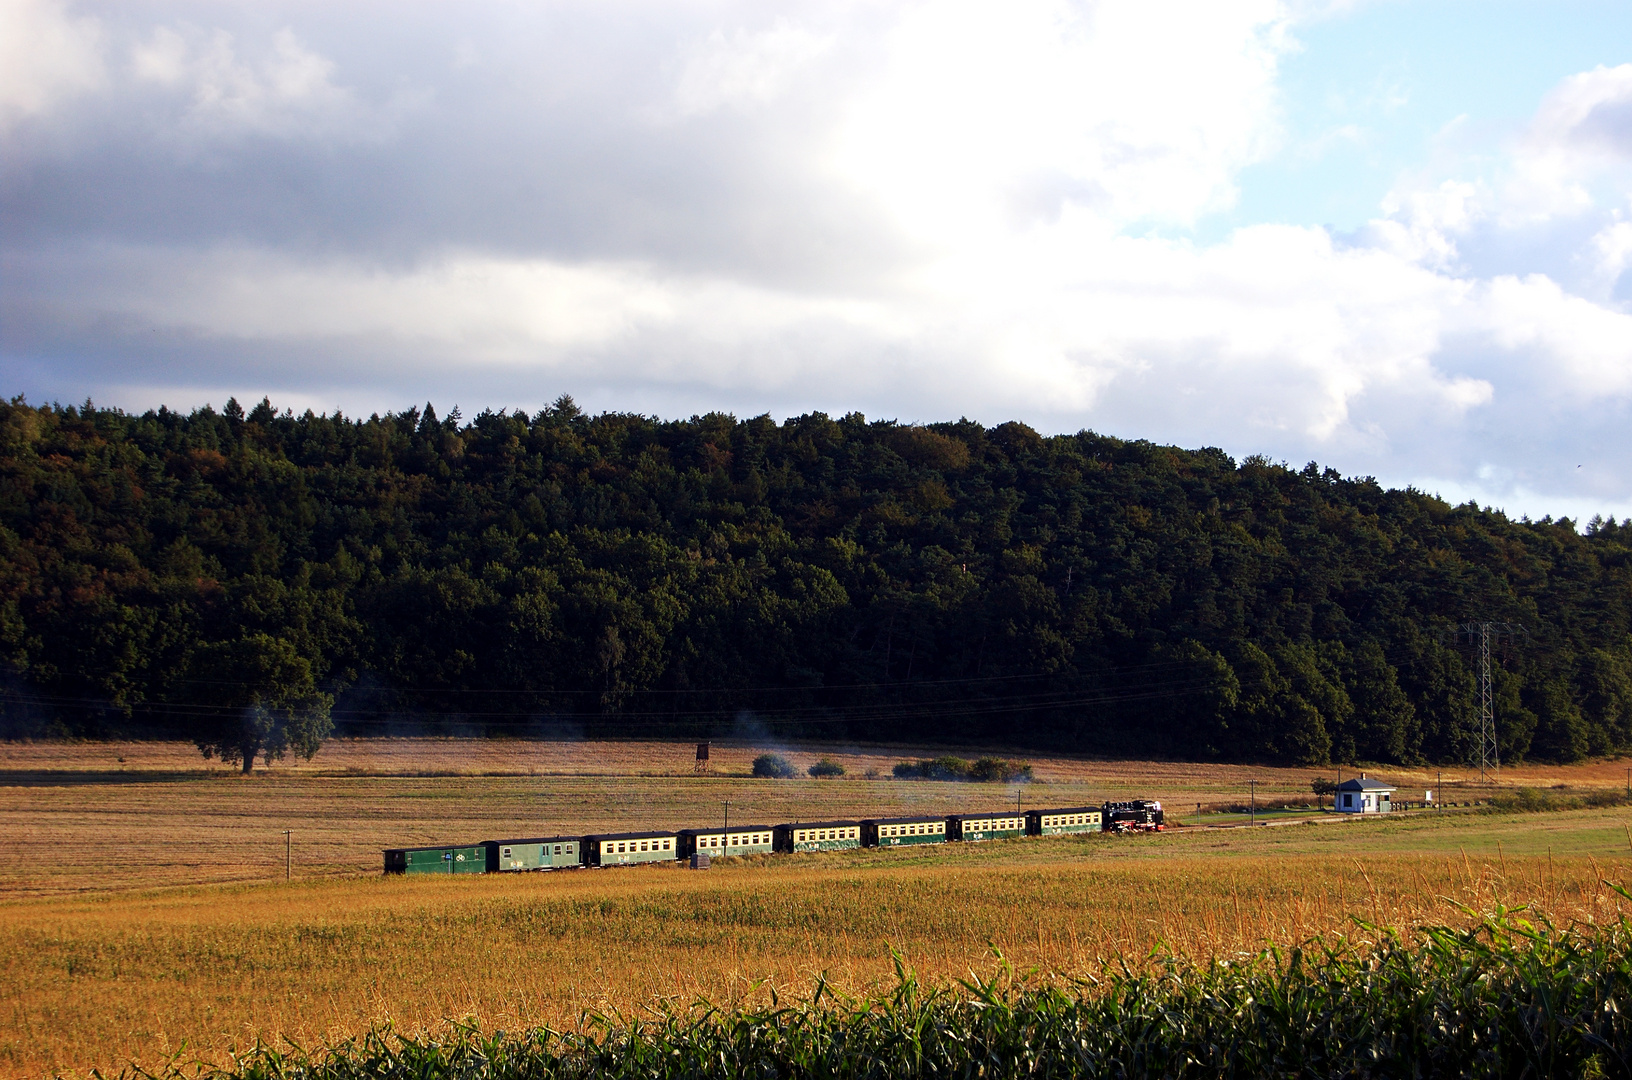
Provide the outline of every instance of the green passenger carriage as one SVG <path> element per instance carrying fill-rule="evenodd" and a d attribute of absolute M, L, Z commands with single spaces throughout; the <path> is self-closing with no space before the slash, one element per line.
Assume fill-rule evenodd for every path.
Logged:
<path fill-rule="evenodd" d="M 383 849 L 385 874 L 478 874 L 487 872 L 487 859 L 483 845 Z"/>
<path fill-rule="evenodd" d="M 944 817 L 913 816 L 883 819 L 871 819 L 862 821 L 864 841 L 867 845 L 879 847 L 945 843 L 948 838 L 948 819 Z"/>
<path fill-rule="evenodd" d="M 489 841 L 483 842 L 488 872 L 538 871 L 582 866 L 583 851 L 582 836 L 553 836 L 548 837 Z"/>
<path fill-rule="evenodd" d="M 635 832 L 587 836 L 583 838 L 586 865 L 602 867 L 671 861 L 678 859 L 678 834 L 671 832 Z"/>
<path fill-rule="evenodd" d="M 1023 837 L 1028 833 L 1025 815 L 1015 812 L 1010 813 L 955 815 L 947 819 L 951 838 L 969 842 L 1018 837 Z"/>
<path fill-rule="evenodd" d="M 804 823 L 798 822 L 778 825 L 773 830 L 773 849 L 784 853 L 826 851 L 859 848 L 863 842 L 863 822 L 851 820 L 833 820 Z"/>
<path fill-rule="evenodd" d="M 1079 806 L 1026 811 L 1027 830 L 1030 835 L 1039 836 L 1066 834 L 1097 833 L 1103 830 L 1103 816 L 1101 807 Z"/>
<path fill-rule="evenodd" d="M 700 851 L 713 858 L 773 852 L 774 848 L 774 829 L 769 825 L 748 825 L 735 827 L 714 829 L 683 829 L 678 834 L 678 857 L 684 859 Z"/>

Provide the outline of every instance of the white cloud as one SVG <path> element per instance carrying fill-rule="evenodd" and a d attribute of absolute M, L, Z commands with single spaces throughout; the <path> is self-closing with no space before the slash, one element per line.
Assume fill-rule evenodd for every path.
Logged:
<path fill-rule="evenodd" d="M 1623 398 L 1632 393 L 1632 316 L 1566 293 L 1557 283 L 1540 274 L 1523 277 L 1501 276 L 1484 286 L 1476 317 L 1497 347 L 1506 351 L 1531 354 L 1556 394 L 1586 401 Z"/>
<path fill-rule="evenodd" d="M 609 408 L 864 411 L 924 420 L 962 414 L 1269 453 L 1407 481 L 1424 476 L 1496 497 L 1547 490 L 1632 504 L 1632 479 L 1556 465 L 1594 439 L 1624 455 L 1632 384 L 1632 317 L 1614 297 L 1632 256 L 1626 118 L 1632 67 L 1600 69 L 1564 80 L 1510 140 L 1405 179 L 1358 238 L 1287 224 L 1256 224 L 1203 243 L 1185 229 L 1234 202 L 1244 169 L 1282 145 L 1278 68 L 1310 6 L 1260 0 L 965 3 L 788 6 L 653 4 L 618 7 L 568 1 L 548 8 L 406 8 L 392 38 L 320 20 L 316 8 L 265 8 L 259 24 L 218 8 L 105 9 L 92 37 L 123 59 L 99 95 L 90 81 L 57 102 L 95 135 L 67 165 L 16 140 L 1 146 L 29 182 L 5 193 L 38 234 L 7 247 L 0 345 L 11 363 L 81 371 L 102 387 L 286 386 L 296 400 L 455 397 L 472 406 L 472 386 L 541 401 L 566 388 Z M 209 154 L 162 154 L 173 143 L 208 146 Z"/>
<path fill-rule="evenodd" d="M 1148 4 L 1114 0 L 1095 4 L 1040 3 L 999 8 L 971 2 L 921 5 L 909 9 L 887 37 L 887 62 L 845 94 L 843 119 L 833 139 L 836 173 L 881 201 L 910 236 L 936 247 L 963 242 L 971 232 L 998 232 L 1053 219 L 1069 203 L 1119 224 L 1145 220 L 1182 224 L 1233 202 L 1236 171 L 1265 154 L 1280 136 L 1273 95 L 1276 60 L 1286 41 L 1284 13 L 1274 2 Z"/>
<path fill-rule="evenodd" d="M 101 87 L 105 80 L 100 22 L 92 17 L 71 18 L 62 3 L 51 0 L 0 0 L 0 133 L 22 119 L 44 115 L 57 104 Z"/>
<path fill-rule="evenodd" d="M 740 27 L 728 34 L 716 28 L 685 61 L 674 92 L 674 108 L 681 117 L 703 116 L 724 108 L 746 110 L 770 105 L 834 45 L 834 37 L 781 21 L 770 30 L 754 31 Z"/>
<path fill-rule="evenodd" d="M 333 82 L 335 63 L 305 46 L 289 28 L 277 30 L 255 58 L 245 59 L 233 34 L 219 29 L 209 32 L 184 25 L 155 27 L 148 38 L 130 48 L 130 70 L 137 81 L 184 94 L 187 100 L 186 127 L 213 134 L 302 135 L 361 129 L 370 119 L 352 91 Z"/>

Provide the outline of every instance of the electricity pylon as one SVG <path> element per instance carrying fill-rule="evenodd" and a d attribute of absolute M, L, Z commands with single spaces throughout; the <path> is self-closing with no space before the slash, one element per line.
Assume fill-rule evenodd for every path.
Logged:
<path fill-rule="evenodd" d="M 1529 636 L 1522 624 L 1485 621 L 1461 623 L 1455 630 L 1457 640 L 1477 649 L 1479 657 L 1480 710 L 1480 735 L 1473 762 L 1479 768 L 1481 784 L 1487 781 L 1487 773 L 1499 773 L 1499 751 L 1494 715 L 1490 659 L 1493 638 L 1498 646 L 1504 641 L 1516 641 L 1521 638 L 1528 640 Z"/>

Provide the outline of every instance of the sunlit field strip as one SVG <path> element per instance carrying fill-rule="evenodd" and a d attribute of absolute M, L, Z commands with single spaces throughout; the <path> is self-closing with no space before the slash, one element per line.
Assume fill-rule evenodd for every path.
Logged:
<path fill-rule="evenodd" d="M 1498 821 L 1437 830 L 1352 829 L 1345 835 L 1364 844 L 1327 847 L 1335 828 L 1301 827 L 1215 834 L 1141 847 L 1098 838 L 1006 842 L 963 850 L 751 859 L 700 874 L 659 868 L 459 879 L 369 879 L 274 886 L 213 887 L 136 895 L 16 902 L 0 907 L 0 1067 L 13 1076 L 137 1060 L 151 1064 L 181 1046 L 216 1061 L 229 1047 L 283 1034 L 305 1043 L 350 1034 L 387 1019 L 408 1029 L 433 1028 L 448 1018 L 474 1017 L 492 1028 L 541 1023 L 572 1027 L 585 1009 L 637 1010 L 660 999 L 741 1001 L 776 985 L 798 991 L 823 971 L 839 985 L 861 990 L 891 976 L 891 947 L 932 983 L 990 968 L 994 947 L 1020 965 L 1059 975 L 1083 974 L 1111 956 L 1142 958 L 1159 945 L 1190 957 L 1226 956 L 1318 936 L 1366 934 L 1352 919 L 1405 927 L 1468 919 L 1458 906 L 1528 903 L 1562 921 L 1611 919 L 1622 902 L 1600 882 L 1632 877 L 1622 822 L 1605 814 L 1562 814 L 1594 848 L 1572 856 L 1516 853 L 1549 838 L 1540 817 L 1508 822 L 1507 842 L 1492 855 L 1463 855 L 1465 846 L 1494 847 Z M 1426 840 L 1450 847 L 1445 854 L 1391 852 Z"/>

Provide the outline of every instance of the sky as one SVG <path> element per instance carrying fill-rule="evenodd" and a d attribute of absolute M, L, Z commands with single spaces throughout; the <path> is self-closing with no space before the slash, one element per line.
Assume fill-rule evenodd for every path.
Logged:
<path fill-rule="evenodd" d="M 792 416 L 815 410 L 908 422 L 1021 420 L 1048 434 L 1081 430 L 1326 466 L 1534 517 L 1632 516 L 1632 4 L 1573 0 L 1101 0 L 1097 3 L 545 1 L 0 2 L 0 394 L 143 409 L 271 399 L 277 406 L 361 415 L 434 402 L 439 410 L 537 409 L 566 392 L 591 411 Z"/>

